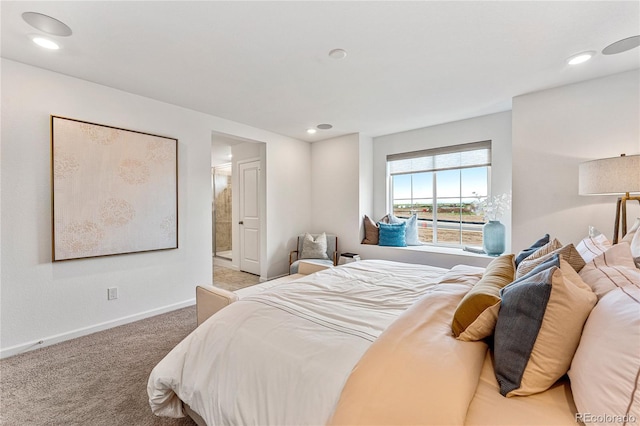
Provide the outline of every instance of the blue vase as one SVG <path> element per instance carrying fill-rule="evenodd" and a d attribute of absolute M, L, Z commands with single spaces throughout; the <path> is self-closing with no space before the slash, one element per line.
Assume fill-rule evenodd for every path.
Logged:
<path fill-rule="evenodd" d="M 505 252 L 505 226 L 500 221 L 494 220 L 496 221 L 490 221 L 483 226 L 483 249 L 487 255 L 498 256 Z"/>

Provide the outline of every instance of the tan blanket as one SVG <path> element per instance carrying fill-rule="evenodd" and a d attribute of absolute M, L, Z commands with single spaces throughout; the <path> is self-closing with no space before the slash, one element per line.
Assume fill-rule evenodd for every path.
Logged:
<path fill-rule="evenodd" d="M 487 348 L 482 342 L 461 342 L 452 337 L 451 322 L 455 309 L 464 295 L 480 277 L 475 268 L 457 266 L 447 273 L 439 283 L 388 327 L 365 353 L 348 378 L 333 416 L 328 424 L 335 425 L 463 425 L 468 407 L 476 389 Z"/>

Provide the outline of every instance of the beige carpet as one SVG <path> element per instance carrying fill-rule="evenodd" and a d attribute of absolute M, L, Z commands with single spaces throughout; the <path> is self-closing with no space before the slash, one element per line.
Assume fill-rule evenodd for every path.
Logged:
<path fill-rule="evenodd" d="M 0 361 L 0 424 L 9 426 L 20 425 L 84 425 L 88 426 L 141 425 L 195 425 L 190 419 L 169 419 L 156 417 L 150 411 L 146 389 L 147 381 L 151 370 L 174 346 L 196 327 L 195 306 L 175 311 L 5 359 Z"/>

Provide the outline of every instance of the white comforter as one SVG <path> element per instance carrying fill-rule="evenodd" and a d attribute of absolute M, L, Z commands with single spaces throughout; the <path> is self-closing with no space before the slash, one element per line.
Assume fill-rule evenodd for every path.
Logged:
<path fill-rule="evenodd" d="M 280 285 L 265 293 L 240 300 L 214 315 L 171 351 L 152 371 L 148 384 L 151 410 L 160 416 L 179 417 L 184 415 L 181 401 L 185 402 L 210 425 L 234 424 L 285 425 L 325 424 L 331 416 L 347 378 L 358 361 L 374 340 L 404 311 L 425 294 L 435 290 L 446 269 L 384 261 L 362 261 L 323 271 L 292 282 Z M 470 273 L 475 272 L 480 276 L 481 268 L 469 268 Z"/>

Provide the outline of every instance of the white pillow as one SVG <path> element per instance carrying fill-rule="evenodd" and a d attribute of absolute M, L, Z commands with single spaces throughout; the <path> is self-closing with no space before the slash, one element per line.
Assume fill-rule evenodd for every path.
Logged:
<path fill-rule="evenodd" d="M 636 218 L 633 225 L 632 226 L 627 232 L 627 236 L 630 234 L 634 233 L 637 229 L 640 229 L 640 218 Z"/>
<path fill-rule="evenodd" d="M 621 240 L 624 242 L 628 242 L 630 245 L 631 252 L 637 267 L 640 268 L 640 226 L 633 230 L 629 231 L 626 236 Z M 636 220 L 640 222 L 640 219 Z"/>
<path fill-rule="evenodd" d="M 584 260 L 584 261 L 588 263 L 596 257 L 608 250 L 612 245 L 610 241 L 603 234 L 599 234 L 594 236 L 588 236 L 579 242 L 576 248 Z"/>
<path fill-rule="evenodd" d="M 634 262 L 629 245 L 626 241 L 613 246 L 608 250 L 595 258 L 584 266 L 579 274 L 583 281 L 589 285 L 600 299 L 607 293 L 619 287 L 630 285 L 640 286 L 640 269 L 636 268 Z"/>
<path fill-rule="evenodd" d="M 422 245 L 419 239 L 417 217 L 416 213 L 407 219 L 403 219 L 399 218 L 392 214 L 389 214 L 389 223 L 394 224 L 406 222 L 405 235 L 405 241 L 408 246 L 413 246 Z"/>
<path fill-rule="evenodd" d="M 611 291 L 603 297 L 593 309 L 584 327 L 581 339 L 575 354 L 568 374 L 570 378 L 572 392 L 578 413 L 592 418 L 575 418 L 587 424 L 636 424 L 640 419 L 640 392 L 635 389 L 640 368 L 640 288 L 633 286 L 625 286 Z"/>
<path fill-rule="evenodd" d="M 300 255 L 300 259 L 329 259 L 327 253 L 327 242 L 326 233 L 322 232 L 324 233 L 314 236 L 306 232 L 303 240 L 302 251 Z"/>

